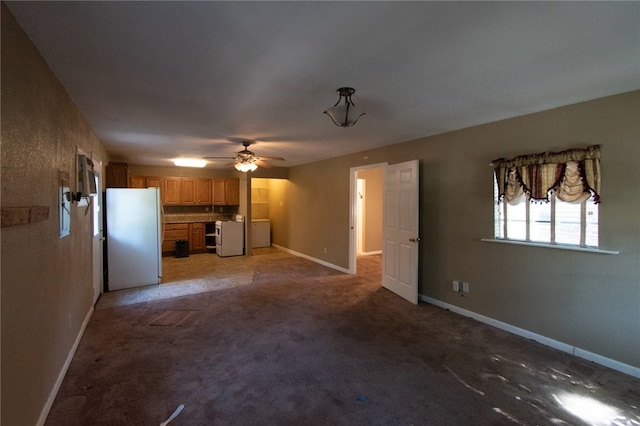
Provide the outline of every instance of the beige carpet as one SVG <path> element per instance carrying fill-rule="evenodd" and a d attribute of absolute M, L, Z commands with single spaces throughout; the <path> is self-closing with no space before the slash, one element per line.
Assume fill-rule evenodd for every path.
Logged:
<path fill-rule="evenodd" d="M 105 306 L 108 295 L 98 303 L 48 417 L 46 425 L 74 426 L 85 425 L 158 425 L 183 403 L 184 409 L 169 426 L 248 425 L 640 425 L 640 380 L 427 304 L 413 305 L 381 287 L 376 266 L 361 266 L 361 276 L 348 275 L 275 250 L 266 250 L 251 258 L 192 257 L 190 261 L 221 262 L 210 271 L 210 278 L 188 277 L 188 262 L 178 262 L 187 283 L 196 280 L 219 282 L 200 293 L 130 304 Z M 244 279 L 227 277 L 242 268 Z M 178 280 L 155 287 L 182 286 Z M 167 278 L 180 275 L 172 265 Z M 150 295 L 146 289 L 126 292 Z M 376 262 L 375 258 L 360 260 Z"/>

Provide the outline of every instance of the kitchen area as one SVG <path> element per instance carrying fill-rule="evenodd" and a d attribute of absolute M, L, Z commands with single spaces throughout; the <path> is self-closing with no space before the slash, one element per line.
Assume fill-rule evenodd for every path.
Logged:
<path fill-rule="evenodd" d="M 105 169 L 107 193 L 116 193 L 116 188 L 157 190 L 157 198 L 158 236 L 149 238 L 149 250 L 155 250 L 158 258 L 158 282 L 140 282 L 124 286 L 109 281 L 108 276 L 114 275 L 113 271 L 106 272 L 107 291 L 117 289 L 157 284 L 162 281 L 162 258 L 181 258 L 199 254 L 221 257 L 243 256 L 246 252 L 245 245 L 245 216 L 247 200 L 241 193 L 241 178 L 234 176 L 216 176 L 215 173 L 225 173 L 218 170 L 205 171 L 214 176 L 206 177 L 188 169 L 141 166 L 132 166 L 125 163 L 110 162 Z M 251 188 L 251 248 L 271 247 L 271 225 L 269 217 L 268 188 L 257 186 Z M 122 251 L 131 249 L 131 244 L 118 244 L 118 258 L 130 259 L 133 264 L 138 254 L 132 252 L 129 256 L 121 255 Z M 109 235 L 110 231 L 109 212 L 115 203 L 111 201 L 106 207 L 107 248 L 109 248 Z M 121 267 L 112 263 L 108 269 L 139 268 L 140 264 Z M 136 233 L 137 224 L 133 229 L 123 232 Z M 112 245 L 117 242 L 111 237 Z M 137 214 L 130 211 L 129 216 Z"/>

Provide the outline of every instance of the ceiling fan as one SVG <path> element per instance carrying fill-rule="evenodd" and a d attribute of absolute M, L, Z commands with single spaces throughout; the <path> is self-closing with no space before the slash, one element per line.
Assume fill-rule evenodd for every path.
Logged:
<path fill-rule="evenodd" d="M 237 170 L 242 172 L 255 171 L 258 166 L 268 168 L 272 166 L 265 160 L 286 161 L 283 157 L 257 157 L 254 152 L 247 149 L 253 143 L 249 141 L 243 141 L 244 150 L 239 151 L 235 157 L 202 157 L 205 159 L 234 159 L 233 163 L 232 163 Z"/>

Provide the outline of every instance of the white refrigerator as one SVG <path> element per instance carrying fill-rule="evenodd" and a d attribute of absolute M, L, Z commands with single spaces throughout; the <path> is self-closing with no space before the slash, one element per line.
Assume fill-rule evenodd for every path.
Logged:
<path fill-rule="evenodd" d="M 162 223 L 161 202 L 159 188 L 138 189 L 130 188 L 107 188 L 105 202 L 106 211 L 108 291 L 159 284 L 162 276 L 162 254 L 161 250 L 162 238 Z"/>

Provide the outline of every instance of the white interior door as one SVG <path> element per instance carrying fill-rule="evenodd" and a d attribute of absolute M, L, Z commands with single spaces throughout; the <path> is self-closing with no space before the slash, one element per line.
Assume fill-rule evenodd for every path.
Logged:
<path fill-rule="evenodd" d="M 93 236 L 92 236 L 93 270 L 93 303 L 95 304 L 103 289 L 103 238 L 102 204 L 100 174 L 102 163 L 94 160 L 94 168 L 96 175 L 96 187 L 99 193 L 92 195 Z"/>
<path fill-rule="evenodd" d="M 418 159 L 406 162 L 390 165 L 385 168 L 384 186 L 383 237 L 383 258 L 382 285 L 402 297 L 414 304 L 418 303 L 419 204 L 419 164 Z"/>

